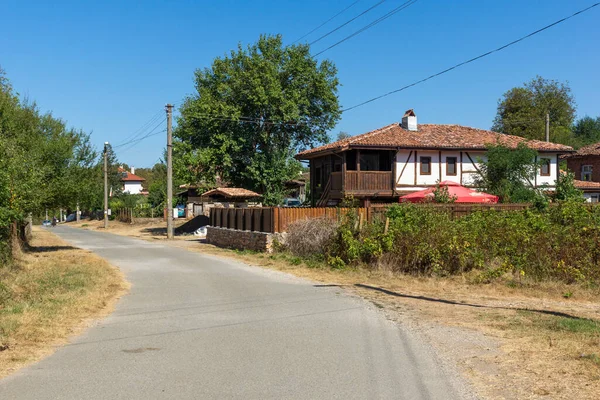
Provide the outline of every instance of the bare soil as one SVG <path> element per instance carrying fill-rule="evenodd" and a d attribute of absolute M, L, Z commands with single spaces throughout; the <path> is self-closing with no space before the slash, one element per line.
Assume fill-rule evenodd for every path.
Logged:
<path fill-rule="evenodd" d="M 234 258 L 249 264 L 282 271 L 329 285 L 337 285 L 370 301 L 391 319 L 401 324 L 408 324 L 420 331 L 426 339 L 436 347 L 444 362 L 459 368 L 481 398 L 492 399 L 598 399 L 600 391 L 600 289 L 552 282 L 534 283 L 526 281 L 516 283 L 500 280 L 490 284 L 476 284 L 467 276 L 440 278 L 395 275 L 385 271 L 369 271 L 361 269 L 334 270 L 313 264 L 307 265 L 300 259 L 284 254 L 269 255 L 220 249 L 206 244 L 192 236 L 182 236 L 173 241 L 166 241 L 159 228 L 166 224 L 162 222 L 151 226 L 112 226 L 111 232 L 163 243 L 201 253 Z M 98 229 L 88 224 L 87 229 Z"/>

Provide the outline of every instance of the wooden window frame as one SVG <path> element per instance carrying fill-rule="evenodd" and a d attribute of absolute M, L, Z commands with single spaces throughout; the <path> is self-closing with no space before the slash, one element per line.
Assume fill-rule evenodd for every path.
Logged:
<path fill-rule="evenodd" d="M 547 158 L 540 158 L 540 176 L 550 176 L 551 174 L 551 159 Z M 547 171 L 545 174 L 543 168 L 546 167 L 547 167 Z"/>
<path fill-rule="evenodd" d="M 420 175 L 431 175 L 432 173 L 432 157 L 428 156 L 421 156 L 419 160 L 420 168 Z M 428 172 L 424 172 L 423 169 L 423 162 L 424 160 L 428 160 L 429 170 Z"/>
<path fill-rule="evenodd" d="M 457 170 L 458 158 L 456 157 L 446 157 L 446 176 L 457 176 L 458 171 Z M 454 160 L 454 173 L 450 173 L 449 170 L 449 164 L 448 160 Z"/>
<path fill-rule="evenodd" d="M 584 181 L 592 181 L 593 167 L 593 165 L 587 164 L 581 166 L 581 180 Z M 585 176 L 584 173 L 584 168 L 586 167 L 590 167 L 590 171 L 585 171 Z M 589 172 L 589 180 L 586 180 L 585 177 Z"/>

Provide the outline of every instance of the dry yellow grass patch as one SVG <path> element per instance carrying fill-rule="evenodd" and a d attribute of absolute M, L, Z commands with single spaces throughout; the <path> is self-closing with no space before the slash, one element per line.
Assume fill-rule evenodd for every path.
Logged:
<path fill-rule="evenodd" d="M 46 230 L 34 227 L 34 237 L 29 248 L 20 254 L 12 266 L 0 266 L 0 378 L 21 367 L 37 360 L 53 352 L 54 347 L 65 342 L 69 336 L 83 329 L 92 318 L 98 318 L 110 312 L 117 299 L 126 292 L 128 285 L 120 271 L 99 257 L 85 250 L 74 248 Z"/>

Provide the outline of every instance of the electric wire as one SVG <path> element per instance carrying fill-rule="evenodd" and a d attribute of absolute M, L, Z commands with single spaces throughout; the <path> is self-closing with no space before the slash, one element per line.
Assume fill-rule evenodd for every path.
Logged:
<path fill-rule="evenodd" d="M 362 0 L 356 0 L 348 6 L 342 10 L 337 13 L 333 16 L 321 24 L 304 35 L 293 42 L 291 43 L 294 44 L 298 42 L 316 31 L 349 9 L 355 5 Z"/>
<path fill-rule="evenodd" d="M 399 12 L 410 6 L 419 0 L 409 0 L 377 19 L 362 28 L 347 36 L 341 40 L 328 47 L 312 56 L 315 57 L 331 49 L 352 38 L 367 30 Z"/>
<path fill-rule="evenodd" d="M 129 140 L 132 140 L 141 135 L 153 124 L 157 122 L 161 115 L 161 114 L 160 110 L 159 112 L 155 113 L 150 119 L 139 128 L 131 134 L 124 138 L 122 142 L 116 145 L 120 145 L 125 142 Z"/>
<path fill-rule="evenodd" d="M 552 23 L 522 37 L 497 48 L 470 59 L 460 63 L 420 80 L 400 88 L 375 97 L 353 106 L 342 110 L 344 112 L 357 108 L 390 95 L 400 92 L 424 82 L 449 72 L 455 69 L 500 51 L 516 44 L 557 25 L 594 8 L 600 4 L 599 2 Z"/>
<path fill-rule="evenodd" d="M 356 16 L 349 20 L 323 35 L 317 39 L 309 43 L 311 46 L 347 25 L 363 15 L 364 15 L 377 7 L 385 2 L 387 0 L 382 0 L 377 3 Z"/>
<path fill-rule="evenodd" d="M 143 136 L 139 138 L 130 140 L 115 146 L 113 146 L 113 149 L 122 147 L 129 144 L 134 143 L 138 143 L 143 140 L 147 138 L 155 135 L 154 131 L 167 120 L 165 116 L 150 132 Z"/>

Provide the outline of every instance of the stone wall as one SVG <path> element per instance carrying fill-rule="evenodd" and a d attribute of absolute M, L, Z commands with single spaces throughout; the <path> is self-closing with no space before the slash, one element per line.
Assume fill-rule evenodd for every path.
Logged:
<path fill-rule="evenodd" d="M 285 234 L 279 233 L 270 233 L 247 231 L 224 228 L 212 227 L 207 227 L 207 235 L 206 237 L 207 243 L 220 247 L 237 249 L 242 250 L 250 250 L 271 253 L 275 244 L 278 243 L 283 244 L 285 239 Z"/>

